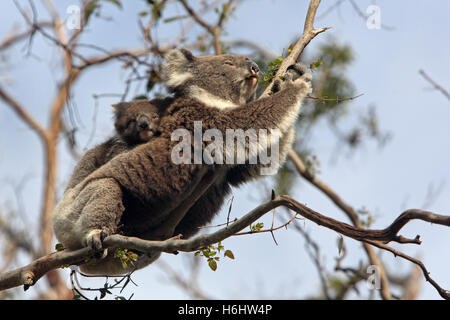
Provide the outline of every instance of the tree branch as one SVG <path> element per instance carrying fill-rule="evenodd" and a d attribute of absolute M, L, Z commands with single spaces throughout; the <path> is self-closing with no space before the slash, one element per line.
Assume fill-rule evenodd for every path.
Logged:
<path fill-rule="evenodd" d="M 179 0 L 185 9 L 192 18 L 193 19 L 201 26 L 211 34 L 214 35 L 214 28 L 211 26 L 199 16 L 197 14 L 188 4 L 186 0 Z"/>
<path fill-rule="evenodd" d="M 426 280 L 432 284 L 438 292 L 441 297 L 447 300 L 450 300 L 450 295 L 449 290 L 446 290 L 440 287 L 437 282 L 433 280 L 430 276 L 430 274 L 423 263 L 419 260 L 405 254 L 386 245 L 378 242 L 368 240 L 364 242 L 366 242 L 381 249 L 388 251 L 394 254 L 394 256 L 398 256 L 403 258 L 417 265 L 421 270 Z"/>
<path fill-rule="evenodd" d="M 10 35 L 6 36 L 4 40 L 0 43 L 0 50 L 4 50 L 8 48 L 16 43 L 21 41 L 31 36 L 36 32 L 36 28 L 30 28 L 29 30 L 22 32 L 14 34 L 13 30 Z M 54 23 L 50 22 L 43 21 L 43 22 L 36 23 L 39 28 L 45 28 L 52 27 Z"/>
<path fill-rule="evenodd" d="M 311 40 L 319 34 L 329 29 L 328 27 L 320 28 L 315 30 L 313 25 L 316 12 L 320 3 L 320 0 L 311 0 L 309 6 L 306 16 L 303 33 L 301 37 L 297 42 L 293 48 L 291 52 L 281 63 L 278 70 L 273 78 L 276 79 L 285 74 L 287 70 L 287 68 L 296 62 L 306 46 L 308 45 Z M 262 94 L 261 97 L 267 96 L 271 91 L 273 84 L 273 80 Z"/>
<path fill-rule="evenodd" d="M 424 70 L 420 69 L 419 72 L 424 78 L 426 80 L 437 90 L 441 92 L 449 101 L 450 99 L 450 93 L 445 89 L 437 83 L 430 77 L 426 74 Z"/>
<path fill-rule="evenodd" d="M 219 16 L 217 23 L 214 25 L 209 24 L 198 15 L 188 4 L 186 0 L 179 0 L 189 15 L 213 37 L 213 44 L 216 56 L 222 54 L 222 47 L 220 41 L 220 35 L 222 31 L 222 26 L 226 19 L 229 14 L 228 13 L 232 8 L 234 0 L 230 0 L 225 4 L 223 6 L 223 12 Z"/>
<path fill-rule="evenodd" d="M 386 242 L 394 241 L 404 243 L 401 239 L 406 239 L 396 234 L 400 229 L 411 220 L 417 219 L 448 226 L 450 225 L 450 216 L 444 216 L 420 210 L 409 210 L 400 215 L 389 227 L 381 230 L 371 230 L 352 226 L 325 216 L 305 206 L 288 196 L 279 196 L 260 205 L 239 219 L 227 226 L 213 233 L 200 235 L 187 240 L 177 239 L 170 239 L 163 241 L 150 241 L 132 237 L 128 237 L 116 234 L 107 237 L 103 242 L 104 246 L 109 248 L 116 247 L 138 250 L 144 252 L 150 252 L 159 251 L 169 253 L 177 251 L 192 252 L 219 242 L 237 233 L 250 225 L 266 213 L 279 206 L 284 206 L 296 212 L 305 218 L 334 231 L 359 241 L 363 241 L 380 247 L 384 246 L 379 241 Z M 22 268 L 8 272 L 0 276 L 0 291 L 13 287 L 24 285 L 25 289 L 32 285 L 47 272 L 63 265 L 83 263 L 84 259 L 92 255 L 93 251 L 89 248 L 84 248 L 74 251 L 63 251 L 50 254 L 41 258 Z M 405 241 L 408 242 L 421 243 L 413 241 Z"/>

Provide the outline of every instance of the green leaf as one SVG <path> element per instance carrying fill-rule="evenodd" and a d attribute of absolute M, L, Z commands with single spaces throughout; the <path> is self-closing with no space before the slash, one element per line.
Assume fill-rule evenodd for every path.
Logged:
<path fill-rule="evenodd" d="M 58 251 L 63 251 L 64 249 L 64 248 L 63 244 L 59 243 L 58 242 L 55 246 L 55 250 Z"/>
<path fill-rule="evenodd" d="M 214 246 L 211 246 L 201 250 L 202 254 L 206 257 L 208 257 L 208 258 L 213 256 L 217 254 L 218 253 L 214 250 Z"/>
<path fill-rule="evenodd" d="M 176 16 L 167 18 L 162 21 L 165 23 L 169 23 L 179 20 L 185 19 L 189 17 L 189 15 L 179 15 L 181 16 Z"/>
<path fill-rule="evenodd" d="M 310 68 L 311 70 L 316 71 L 319 67 L 323 65 L 323 61 L 322 61 L 318 60 L 320 61 L 315 61 L 310 64 Z"/>
<path fill-rule="evenodd" d="M 234 260 L 234 258 L 235 260 L 234 255 L 231 250 L 227 250 L 224 252 L 224 256 Z"/>
<path fill-rule="evenodd" d="M 288 53 L 290 54 L 292 52 L 294 45 L 292 42 L 288 48 Z"/>
<path fill-rule="evenodd" d="M 256 232 L 261 230 L 264 226 L 264 223 L 260 222 L 260 223 L 255 224 L 251 226 L 251 231 L 252 231 Z"/>
<path fill-rule="evenodd" d="M 272 61 L 268 61 L 267 66 L 268 66 L 264 74 L 263 81 L 267 83 L 272 81 L 274 79 L 273 78 L 278 70 L 281 63 L 284 59 L 284 57 L 280 56 L 278 57 Z"/>
<path fill-rule="evenodd" d="M 84 14 L 84 23 L 87 24 L 90 16 L 95 10 L 95 9 L 99 7 L 98 2 L 98 0 L 91 0 L 86 4 Z"/>
<path fill-rule="evenodd" d="M 204 252 L 203 253 L 205 257 L 211 257 L 215 256 L 217 252 L 213 250 L 209 249 L 208 250 L 204 250 Z"/>
<path fill-rule="evenodd" d="M 208 262 L 208 264 L 211 269 L 211 270 L 216 271 L 217 267 L 217 264 L 215 260 L 214 259 L 210 259 Z"/>
<path fill-rule="evenodd" d="M 152 9 L 152 14 L 153 18 L 155 21 L 160 19 L 162 15 L 162 10 L 164 9 L 165 3 L 165 2 L 158 1 L 154 0 L 151 5 L 153 6 Z"/>
<path fill-rule="evenodd" d="M 114 252 L 114 253 L 113 257 L 119 259 L 121 264 L 123 268 L 127 268 L 128 264 L 129 263 L 134 266 L 134 262 L 136 262 L 138 258 L 138 255 L 135 253 L 126 249 L 117 248 Z"/>
<path fill-rule="evenodd" d="M 142 11 L 137 14 L 141 17 L 144 17 L 148 15 L 150 13 L 147 11 Z"/>
<path fill-rule="evenodd" d="M 130 252 L 128 256 L 131 261 L 132 262 L 136 262 L 138 259 L 138 254 L 134 253 L 135 252 Z"/>

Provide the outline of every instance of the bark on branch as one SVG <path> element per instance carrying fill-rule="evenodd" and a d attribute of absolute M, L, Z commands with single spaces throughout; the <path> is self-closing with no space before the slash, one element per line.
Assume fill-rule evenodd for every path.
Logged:
<path fill-rule="evenodd" d="M 328 217 L 307 207 L 288 196 L 279 196 L 260 205 L 239 219 L 225 227 L 213 233 L 200 235 L 189 240 L 171 239 L 163 241 L 151 241 L 119 235 L 111 235 L 104 240 L 105 247 L 117 247 L 138 250 L 144 252 L 159 251 L 169 253 L 177 251 L 192 252 L 224 240 L 249 226 L 266 213 L 279 206 L 284 206 L 294 211 L 305 218 L 348 237 L 375 245 L 383 249 L 384 244 L 393 241 L 401 243 L 414 243 L 421 244 L 417 237 L 412 241 L 397 234 L 409 221 L 417 219 L 442 225 L 450 226 L 450 216 L 445 216 L 426 211 L 413 209 L 405 211 L 387 228 L 379 230 L 373 230 L 355 227 Z M 63 251 L 49 254 L 24 267 L 0 275 L 0 290 L 24 285 L 25 289 L 34 284 L 47 272 L 67 264 L 79 264 L 94 253 L 88 247 L 76 251 Z"/>

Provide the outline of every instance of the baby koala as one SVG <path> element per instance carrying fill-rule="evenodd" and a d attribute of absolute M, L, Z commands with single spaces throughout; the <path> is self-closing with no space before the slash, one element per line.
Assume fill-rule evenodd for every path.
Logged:
<path fill-rule="evenodd" d="M 157 107 L 147 100 L 138 100 L 136 101 L 116 104 L 112 106 L 115 112 L 115 128 L 118 135 L 129 147 L 132 147 L 148 141 L 157 134 L 160 121 L 160 113 Z"/>
<path fill-rule="evenodd" d="M 67 185 L 66 190 L 74 187 L 91 173 L 119 154 L 130 150 L 140 144 L 147 142 L 155 136 L 159 134 L 158 129 L 162 112 L 157 106 L 146 100 L 136 100 L 136 101 L 124 103 L 119 103 L 112 106 L 114 110 L 116 135 L 92 149 L 88 150 L 78 162 Z"/>

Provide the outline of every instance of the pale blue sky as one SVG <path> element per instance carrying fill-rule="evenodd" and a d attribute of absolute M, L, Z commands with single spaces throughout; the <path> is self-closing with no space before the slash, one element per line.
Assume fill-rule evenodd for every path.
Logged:
<path fill-rule="evenodd" d="M 351 111 L 359 115 L 371 104 L 376 105 L 382 129 L 392 132 L 393 137 L 384 149 L 379 149 L 375 143 L 368 143 L 352 157 L 341 156 L 335 165 L 328 161 L 336 151 L 335 142 L 323 123 L 315 133 L 313 147 L 321 163 L 321 178 L 337 191 L 344 199 L 356 208 L 365 207 L 376 214 L 375 228 L 384 228 L 406 208 L 422 208 L 430 185 L 443 186 L 439 195 L 427 209 L 444 214 L 450 214 L 449 180 L 450 176 L 450 103 L 440 92 L 430 90 L 430 86 L 417 72 L 422 68 L 443 87 L 450 89 L 450 36 L 450 1 L 387 1 L 375 1 L 380 8 L 382 23 L 396 28 L 392 31 L 367 29 L 365 21 L 345 2 L 340 9 L 315 22 L 316 27 L 329 26 L 333 28 L 312 41 L 309 47 L 311 53 L 317 45 L 334 39 L 352 45 L 356 59 L 347 71 L 361 97 L 352 103 Z M 220 261 L 218 270 L 212 273 L 203 262 L 200 281 L 202 289 L 213 297 L 226 299 L 253 298 L 300 298 L 319 292 L 319 278 L 304 248 L 304 240 L 292 229 L 276 232 L 277 247 L 269 234 L 231 238 L 223 244 L 237 256 L 235 261 Z M 27 216 L 33 224 L 40 208 L 43 157 L 40 140 L 0 101 L 0 204 L 2 208 L 16 206 L 10 182 L 30 177 L 22 191 Z M 8 60 L 0 59 L 0 81 L 39 121 L 46 123 L 48 106 L 54 92 L 52 84 L 58 79 L 59 55 L 56 49 L 48 50 L 50 44 L 37 36 L 33 46 L 33 56 L 25 57 L 25 42 L 7 51 Z M 226 39 L 250 39 L 271 50 L 279 53 L 302 29 L 308 1 L 284 0 L 245 0 L 227 26 Z M 114 22 L 96 20 L 87 31 L 82 43 L 92 43 L 110 49 L 140 45 L 135 14 L 144 8 L 144 1 L 124 1 L 123 11 L 105 4 L 102 14 L 113 17 Z M 444 288 L 450 288 L 448 273 L 450 253 L 445 244 L 449 241 L 448 228 L 413 221 L 401 232 L 407 236 L 421 235 L 422 245 L 393 246 L 412 255 L 421 255 L 433 278 Z M 79 137 L 80 145 L 84 146 L 89 137 L 94 111 L 93 94 L 122 92 L 125 75 L 117 62 L 87 72 L 75 86 L 74 99 L 82 119 Z M 163 272 L 154 265 L 136 273 L 133 279 L 140 287 L 130 289 L 136 299 L 169 299 L 186 298 L 183 292 L 169 282 Z M 302 181 L 292 196 L 316 210 L 345 222 L 345 216 L 316 190 Z M 337 234 L 306 221 L 306 229 L 321 246 L 327 268 L 332 270 L 337 252 Z M 257 205 L 262 190 L 254 183 L 234 191 L 233 216 L 239 217 Z M 95 137 L 88 148 L 105 139 L 113 131 L 110 106 L 116 99 L 99 100 Z M 0 39 L 4 38 L 17 21 L 24 28 L 24 22 L 12 2 L 0 1 Z M 62 188 L 75 163 L 62 142 L 60 148 L 60 180 Z M 412 265 L 385 252 L 381 256 L 393 272 L 401 274 L 409 271 Z M 350 252 L 345 265 L 356 265 L 360 259 L 366 260 L 360 245 L 351 239 L 344 239 Z M 175 23 L 159 28 L 160 41 L 170 41 L 178 33 L 180 24 Z M 162 258 L 176 269 L 183 271 L 185 258 L 181 255 Z M 433 287 L 423 281 L 422 299 L 440 298 Z M 77 1 L 57 1 L 62 16 L 68 6 Z M 335 1 L 322 1 L 319 13 L 324 12 Z M 214 222 L 223 222 L 226 216 L 225 207 Z M 374 1 L 357 1 L 363 10 Z M 175 16 L 183 11 L 180 7 L 172 11 Z M 33 293 L 30 289 L 23 297 L 31 297 Z M 33 233 L 37 228 L 33 225 L 28 229 Z M 264 221 L 270 224 L 270 213 Z"/>

